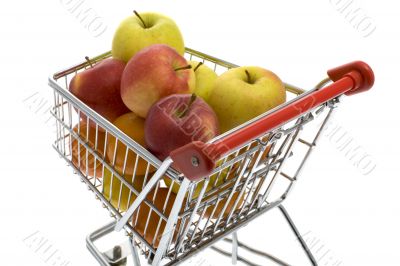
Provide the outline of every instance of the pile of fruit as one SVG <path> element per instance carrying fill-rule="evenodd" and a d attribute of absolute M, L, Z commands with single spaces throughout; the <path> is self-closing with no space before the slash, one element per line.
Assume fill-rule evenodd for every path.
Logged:
<path fill-rule="evenodd" d="M 155 13 L 135 13 L 122 21 L 115 33 L 112 45 L 112 57 L 95 64 L 87 59 L 91 67 L 75 75 L 68 86 L 71 93 L 161 160 L 169 156 L 170 152 L 195 140 L 206 142 L 221 133 L 228 131 L 284 102 L 286 98 L 285 88 L 279 77 L 269 70 L 254 66 L 239 67 L 228 70 L 219 76 L 209 67 L 201 62 L 187 61 L 184 57 L 185 47 L 181 33 L 175 22 L 166 16 Z M 116 140 L 113 136 L 107 135 L 107 147 L 104 147 L 106 135 L 100 127 L 97 133 L 93 123 L 86 124 L 87 118 L 81 112 L 79 125 L 75 126 L 74 131 L 111 164 L 138 192 L 142 189 L 146 172 L 152 172 L 156 169 L 149 169 L 147 162 L 132 151 L 126 152 L 126 147 Z M 99 163 L 95 164 L 93 155 L 86 156 L 86 148 L 73 138 L 72 145 L 72 162 L 85 173 L 96 178 L 103 178 L 103 194 L 117 208 L 122 211 L 128 208 L 135 198 L 126 186 L 121 187 L 121 183 L 117 178 L 113 178 L 110 171 Z M 155 199 L 150 195 L 156 207 L 164 208 L 167 216 L 172 206 L 174 196 L 170 196 L 168 204 L 164 204 L 168 189 L 160 187 Z M 147 204 L 140 213 L 138 217 L 134 217 L 137 232 L 143 233 L 149 211 Z M 153 212 L 145 238 L 149 243 L 153 242 L 157 225 L 160 218 Z M 221 206 L 216 206 L 215 216 L 219 213 L 224 202 L 220 202 Z M 209 218 L 212 212 L 211 207 L 204 216 Z M 171 180 L 166 178 L 165 182 L 166 186 L 171 186 Z M 161 235 L 165 223 L 157 230 Z M 180 187 L 174 186 L 172 190 L 175 194 Z M 194 197 L 197 197 L 200 189 L 196 189 Z M 133 174 L 135 177 L 134 182 L 130 182 Z M 223 173 L 221 180 L 227 180 Z"/>

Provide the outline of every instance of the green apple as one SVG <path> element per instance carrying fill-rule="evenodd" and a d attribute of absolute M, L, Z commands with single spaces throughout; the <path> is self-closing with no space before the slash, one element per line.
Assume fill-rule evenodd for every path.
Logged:
<path fill-rule="evenodd" d="M 114 58 L 122 60 L 126 62 L 140 50 L 153 44 L 165 44 L 175 49 L 179 54 L 183 55 L 185 50 L 183 38 L 179 29 L 175 22 L 170 18 L 157 13 L 143 13 L 139 14 L 136 12 L 121 22 L 114 35 L 112 46 L 112 55 Z"/>
<path fill-rule="evenodd" d="M 194 92 L 197 96 L 201 97 L 203 100 L 207 102 L 210 94 L 212 90 L 216 79 L 217 79 L 218 75 L 209 67 L 201 62 L 193 61 L 189 61 L 189 63 L 194 71 L 196 80 L 196 84 Z"/>
<path fill-rule="evenodd" d="M 283 83 L 277 75 L 270 71 L 257 66 L 249 66 L 230 69 L 218 77 L 211 92 L 208 102 L 215 112 L 219 120 L 221 133 L 225 132 L 263 113 L 285 102 L 286 100 L 286 91 Z"/>

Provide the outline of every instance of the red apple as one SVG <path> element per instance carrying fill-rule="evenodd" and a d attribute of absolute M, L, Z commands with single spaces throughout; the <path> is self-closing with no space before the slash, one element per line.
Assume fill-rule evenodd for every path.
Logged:
<path fill-rule="evenodd" d="M 145 122 L 145 141 L 148 148 L 151 152 L 161 160 L 163 160 L 174 150 L 193 141 L 199 140 L 205 142 L 217 136 L 219 132 L 219 127 L 216 115 L 209 105 L 198 96 L 187 94 L 183 95 L 179 94 L 174 94 L 162 99 L 152 106 Z"/>
<path fill-rule="evenodd" d="M 175 49 L 163 44 L 156 44 L 143 49 L 130 59 L 123 73 L 121 84 L 121 92 L 122 100 L 129 109 L 141 117 L 146 118 L 148 112 L 151 106 L 159 100 L 172 94 L 187 94 L 192 92 L 195 87 L 195 75 L 185 58 L 180 55 Z"/>
<path fill-rule="evenodd" d="M 91 108 L 108 120 L 112 122 L 118 117 L 130 111 L 124 104 L 121 98 L 120 91 L 120 87 L 122 74 L 126 64 L 123 61 L 111 58 L 108 58 L 84 71 L 79 73 L 73 77 L 69 86 L 70 92 Z M 81 112 L 81 118 L 86 121 L 86 118 Z"/>

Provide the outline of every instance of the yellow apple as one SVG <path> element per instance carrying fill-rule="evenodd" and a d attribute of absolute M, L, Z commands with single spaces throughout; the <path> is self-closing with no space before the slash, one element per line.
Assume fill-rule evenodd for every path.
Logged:
<path fill-rule="evenodd" d="M 235 163 L 230 167 L 228 167 L 224 169 L 219 173 L 217 173 L 211 176 L 207 187 L 205 191 L 206 192 L 210 191 L 212 188 L 220 186 L 226 181 L 224 180 L 229 180 L 235 177 L 237 169 L 238 169 L 239 165 L 239 163 Z M 192 195 L 192 199 L 194 199 L 198 197 L 200 193 L 204 186 L 205 180 L 201 180 L 196 186 Z M 180 186 L 175 181 L 174 184 L 172 188 L 172 191 L 176 194 L 178 193 Z M 169 188 L 172 184 L 172 180 L 168 177 L 164 177 L 164 182 Z M 217 166 L 221 165 L 222 161 L 217 162 Z"/>
<path fill-rule="evenodd" d="M 103 184 L 103 194 L 107 200 L 111 202 L 112 206 L 122 211 L 126 211 L 136 198 L 135 193 L 131 191 L 128 187 L 121 182 L 118 177 L 113 174 L 107 167 L 104 167 Z M 144 176 L 140 175 L 136 176 L 132 183 L 132 176 L 125 175 L 124 179 L 133 186 L 136 190 L 140 192 L 142 188 L 144 180 Z"/>
<path fill-rule="evenodd" d="M 114 35 L 112 46 L 112 57 L 118 59 L 128 62 L 130 58 L 134 56 L 137 52 L 144 48 L 154 44 L 165 44 L 175 49 L 179 54 L 184 55 L 185 48 L 182 35 L 176 23 L 169 17 L 156 13 L 140 13 L 142 14 L 136 12 L 121 22 Z"/>
<path fill-rule="evenodd" d="M 223 133 L 261 114 L 285 102 L 286 98 L 286 91 L 283 83 L 277 75 L 270 71 L 257 66 L 249 66 L 230 69 L 218 77 L 215 82 L 213 90 L 211 92 L 208 102 L 215 112 L 219 120 L 221 133 Z"/>
<path fill-rule="evenodd" d="M 213 88 L 215 81 L 216 80 L 218 76 L 211 68 L 206 65 L 196 61 L 189 61 L 189 63 L 194 71 L 196 79 L 196 84 L 194 92 L 197 96 L 201 97 L 204 101 L 208 102 L 208 99 L 211 92 Z"/>

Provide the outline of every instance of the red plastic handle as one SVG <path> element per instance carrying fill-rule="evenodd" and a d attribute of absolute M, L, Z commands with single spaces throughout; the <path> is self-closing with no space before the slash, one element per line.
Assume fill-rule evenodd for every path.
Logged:
<path fill-rule="evenodd" d="M 215 168 L 215 162 L 230 151 L 274 129 L 324 103 L 342 94 L 351 95 L 368 90 L 374 85 L 374 74 L 371 68 L 365 62 L 357 61 L 329 70 L 328 75 L 334 82 L 328 86 L 309 94 L 278 110 L 221 139 L 214 143 L 207 145 L 198 141 L 190 143 L 172 152 L 170 155 L 174 162 L 174 166 L 179 170 L 188 178 L 194 181 L 207 175 Z"/>

